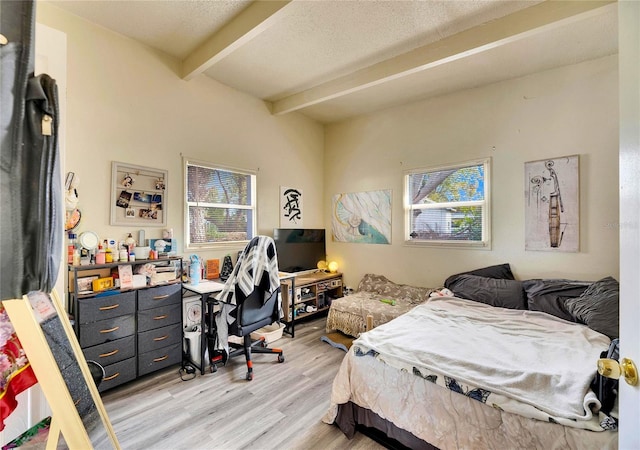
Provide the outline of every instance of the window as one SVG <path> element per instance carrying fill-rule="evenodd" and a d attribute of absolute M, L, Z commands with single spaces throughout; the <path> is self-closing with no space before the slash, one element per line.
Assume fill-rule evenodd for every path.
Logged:
<path fill-rule="evenodd" d="M 413 170 L 405 173 L 405 242 L 414 244 L 490 248 L 490 215 L 489 188 L 490 158 L 469 162 L 443 167 Z"/>
<path fill-rule="evenodd" d="M 246 242 L 252 239 L 256 234 L 256 176 L 254 172 L 218 167 L 207 163 L 184 159 L 185 183 L 185 216 L 186 248 L 198 248 L 219 246 L 230 243 Z"/>

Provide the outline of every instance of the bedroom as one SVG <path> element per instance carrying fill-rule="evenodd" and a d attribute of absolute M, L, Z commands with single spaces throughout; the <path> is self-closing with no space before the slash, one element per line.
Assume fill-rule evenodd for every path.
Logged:
<path fill-rule="evenodd" d="M 260 170 L 260 230 L 266 233 L 278 223 L 277 189 L 285 175 L 289 184 L 305 189 L 305 226 L 328 227 L 331 208 L 330 199 L 334 193 L 393 189 L 393 205 L 402 205 L 402 169 L 489 156 L 493 157 L 493 243 L 491 252 L 458 250 L 418 249 L 402 247 L 402 211 L 394 206 L 393 246 L 350 245 L 328 242 L 328 253 L 339 262 L 347 284 L 355 284 L 365 272 L 383 273 L 397 281 L 427 286 L 438 284 L 451 272 L 510 260 L 520 278 L 561 274 L 569 278 L 595 279 L 610 274 L 619 277 L 618 205 L 617 160 L 618 143 L 617 60 L 613 55 L 524 77 L 454 93 L 325 126 L 301 115 L 271 116 L 262 102 L 202 76 L 186 82 L 175 77 L 177 60 L 69 14 L 49 4 L 38 5 L 38 22 L 67 34 L 67 112 L 70 125 L 66 132 L 65 171 L 76 171 L 81 177 L 79 191 L 83 214 L 82 227 L 102 235 L 112 232 L 106 206 L 111 161 L 169 168 L 171 181 L 169 222 L 182 235 L 182 213 L 180 188 L 181 154 L 234 167 L 242 167 L 249 161 Z M 581 253 L 555 254 L 525 252 L 522 245 L 511 246 L 513 242 L 523 242 L 522 188 L 521 175 L 524 161 L 572 154 L 581 154 Z M 553 114 L 572 117 L 570 123 Z M 438 261 L 430 266 L 424 259 Z"/>

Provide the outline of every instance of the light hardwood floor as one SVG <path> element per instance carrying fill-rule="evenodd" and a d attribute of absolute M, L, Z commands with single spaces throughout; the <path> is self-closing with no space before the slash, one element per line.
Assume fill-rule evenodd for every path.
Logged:
<path fill-rule="evenodd" d="M 254 381 L 245 381 L 246 365 L 243 356 L 232 359 L 215 374 L 207 372 L 188 381 L 181 381 L 177 366 L 143 378 L 106 392 L 102 398 L 122 448 L 126 450 L 159 449 L 383 449 L 376 442 L 359 433 L 349 441 L 337 427 L 323 423 L 321 419 L 328 408 L 332 382 L 345 353 L 321 341 L 326 319 L 321 318 L 296 325 L 294 340 L 286 335 L 271 345 L 284 349 L 285 363 L 278 363 L 275 355 L 254 355 Z"/>

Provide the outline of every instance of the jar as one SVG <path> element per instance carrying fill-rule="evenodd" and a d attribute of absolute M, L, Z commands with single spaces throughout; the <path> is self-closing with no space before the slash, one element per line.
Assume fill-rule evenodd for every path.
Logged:
<path fill-rule="evenodd" d="M 128 261 L 128 252 L 126 249 L 122 249 L 119 253 L 119 261 L 124 262 Z"/>
<path fill-rule="evenodd" d="M 105 252 L 102 246 L 103 245 L 99 245 L 95 260 L 96 264 L 105 264 L 106 257 Z"/>

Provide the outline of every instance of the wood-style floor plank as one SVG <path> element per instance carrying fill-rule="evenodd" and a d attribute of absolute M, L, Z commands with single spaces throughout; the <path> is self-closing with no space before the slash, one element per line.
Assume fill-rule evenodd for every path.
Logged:
<path fill-rule="evenodd" d="M 243 356 L 235 357 L 215 373 L 208 373 L 183 382 L 176 366 L 150 375 L 104 393 L 103 400 L 122 449 L 146 450 L 215 449 L 352 449 L 356 450 L 385 448 L 360 433 L 349 441 L 337 427 L 323 423 L 321 419 L 328 409 L 332 382 L 345 353 L 319 340 L 324 333 L 325 317 L 296 325 L 296 338 L 285 336 L 270 346 L 284 349 L 285 363 L 278 363 L 275 355 L 254 354 L 254 381 L 245 381 L 246 365 Z"/>

